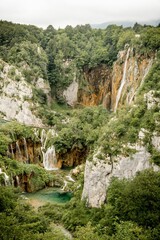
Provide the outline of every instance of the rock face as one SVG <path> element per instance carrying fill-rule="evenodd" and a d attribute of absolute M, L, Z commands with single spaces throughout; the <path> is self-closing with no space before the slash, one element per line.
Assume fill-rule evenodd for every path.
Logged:
<path fill-rule="evenodd" d="M 46 81 L 42 78 L 38 78 L 35 83 L 36 88 L 39 89 L 40 89 L 46 94 L 47 98 L 47 102 L 50 103 L 51 101 L 51 89 L 48 81 Z"/>
<path fill-rule="evenodd" d="M 160 98 L 155 96 L 157 95 L 155 94 L 158 94 L 159 96 L 160 92 L 155 93 L 155 92 L 154 90 L 150 90 L 148 93 L 144 94 L 144 100 L 146 101 L 147 105 L 147 109 L 153 109 L 155 107 L 159 107 L 160 109 Z"/>
<path fill-rule="evenodd" d="M 65 153 L 58 153 L 57 156 L 57 160 L 58 164 L 61 168 L 66 167 L 74 167 L 79 165 L 85 162 L 87 157 L 87 154 L 88 152 L 86 148 L 81 149 L 77 148 L 73 148 L 75 149 L 72 149 Z"/>
<path fill-rule="evenodd" d="M 95 106 L 101 104 L 103 104 L 106 108 L 110 109 L 111 99 L 111 69 L 105 65 L 100 66 L 93 69 L 89 70 L 89 69 L 84 70 L 84 72 L 81 77 L 84 79 L 82 80 L 81 81 L 81 85 L 79 86 L 78 95 L 78 103 L 85 106 Z"/>
<path fill-rule="evenodd" d="M 149 71 L 152 65 L 153 61 L 153 57 L 148 58 L 144 58 L 140 57 L 139 56 L 134 54 L 134 50 L 130 48 L 128 48 L 118 54 L 118 58 L 116 62 L 114 63 L 113 68 L 112 77 L 112 81 L 111 106 L 112 110 L 116 111 L 117 107 L 124 104 L 129 105 L 133 102 L 134 98 L 139 87 L 140 87 Z"/>
<path fill-rule="evenodd" d="M 65 98 L 68 105 L 73 106 L 76 104 L 78 99 L 77 98 L 78 88 L 78 84 L 75 79 L 69 86 L 65 91 L 64 89 L 63 95 Z"/>
<path fill-rule="evenodd" d="M 79 81 L 78 99 L 78 103 L 85 106 L 93 106 L 101 104 L 107 109 L 111 109 L 115 111 L 120 106 L 125 104 L 129 105 L 133 102 L 138 89 L 143 82 L 151 67 L 153 62 L 153 56 L 149 58 L 144 58 L 134 54 L 134 49 L 130 48 L 131 47 L 126 47 L 125 51 L 120 51 L 114 64 L 112 69 L 106 65 L 102 65 L 92 69 L 85 69 Z"/>
<path fill-rule="evenodd" d="M 0 61 L 0 66 L 2 70 L 0 72 L 0 79 L 1 77 L 0 86 L 0 112 L 4 119 L 10 120 L 14 120 L 14 119 L 21 123 L 28 125 L 41 126 L 43 126 L 41 119 L 37 118 L 31 109 L 36 109 L 38 105 L 34 103 L 32 99 L 33 97 L 33 93 L 31 85 L 25 81 L 25 80 L 22 76 L 21 72 L 20 72 L 14 67 L 9 65 L 1 60 Z"/>
<path fill-rule="evenodd" d="M 107 189 L 109 185 L 111 177 L 117 177 L 120 179 L 126 178 L 130 178 L 134 177 L 136 173 L 145 169 L 152 168 L 156 170 L 160 169 L 157 166 L 150 163 L 150 155 L 147 151 L 145 147 L 138 144 L 135 147 L 136 153 L 128 157 L 119 156 L 111 162 L 107 159 L 102 160 L 97 157 L 100 150 L 97 151 L 93 157 L 92 162 L 88 161 L 86 163 L 84 178 L 84 186 L 82 195 L 82 199 L 85 200 L 88 205 L 92 207 L 100 207 L 104 203 L 106 199 Z M 157 142 L 159 143 L 160 137 L 154 136 L 152 141 L 156 148 L 159 149 L 159 144 L 157 146 Z M 154 143 L 156 139 L 156 145 Z M 158 142 L 157 140 L 158 137 Z"/>
<path fill-rule="evenodd" d="M 42 158 L 41 145 L 40 141 L 38 142 L 34 142 L 33 140 L 29 139 L 22 138 L 22 139 L 17 140 L 17 141 L 10 144 L 8 150 L 8 156 L 19 161 L 24 163 L 37 164 L 42 165 Z"/>

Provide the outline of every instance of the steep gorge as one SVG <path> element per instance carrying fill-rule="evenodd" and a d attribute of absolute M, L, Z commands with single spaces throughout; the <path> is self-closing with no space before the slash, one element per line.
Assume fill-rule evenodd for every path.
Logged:
<path fill-rule="evenodd" d="M 126 105 L 130 105 L 134 100 L 136 94 L 139 88 L 142 84 L 153 63 L 153 55 L 149 58 L 145 58 L 134 53 L 134 49 L 128 48 L 118 53 L 118 57 L 113 66 L 113 69 L 104 65 L 91 69 L 85 69 L 80 78 L 82 80 L 74 79 L 78 84 L 78 88 L 76 91 L 77 99 L 74 97 L 67 103 L 72 106 L 76 104 L 86 106 L 96 106 L 102 104 L 104 108 L 116 111 L 119 106 Z M 53 139 L 57 134 L 54 129 L 47 130 L 43 129 L 34 131 L 38 138 L 36 142 L 30 139 L 25 139 L 24 137 L 10 144 L 8 150 L 8 156 L 23 163 L 30 164 L 37 164 L 47 170 L 59 169 L 65 167 L 74 167 L 85 162 L 87 158 L 88 152 L 87 146 L 80 149 L 77 147 L 69 149 L 64 153 L 60 152 L 57 153 L 54 145 L 47 145 L 47 141 Z M 5 118 L 10 120 L 16 118 L 17 120 L 26 124 L 43 127 L 41 120 L 34 116 L 34 114 L 29 109 L 24 111 L 21 115 L 24 117 L 20 118 L 17 109 L 15 114 L 6 115 L 11 111 L 15 110 L 13 105 L 12 108 L 8 109 L 9 105 L 2 104 L 6 95 L 10 102 L 17 101 L 21 101 L 22 109 L 27 100 L 33 97 L 32 89 L 24 79 L 18 82 L 9 77 L 8 77 L 10 66 L 3 62 L 2 61 L 3 69 L 1 75 L 2 80 L 1 84 L 3 84 L 1 99 L 1 113 L 6 114 Z M 99 206 L 105 201 L 105 193 L 101 194 L 97 193 L 98 189 L 95 184 L 94 186 L 97 198 L 102 195 L 103 200 L 99 200 L 95 203 L 94 197 L 89 193 L 87 189 L 90 184 L 90 177 L 91 179 L 92 185 L 96 179 L 92 181 L 92 170 L 87 170 L 90 165 L 88 160 L 86 164 L 85 183 L 82 198 L 84 199 L 88 199 L 88 203 L 92 206 Z M 15 178 L 14 185 L 19 186 L 18 182 L 24 182 L 25 185 L 33 175 L 21 176 Z M 38 86 L 45 91 L 44 79 L 43 78 Z M 110 181 L 101 178 L 104 192 L 107 186 L 103 183 Z M 104 175 L 112 176 L 112 170 L 108 171 L 104 171 Z M 102 172 L 96 164 L 96 171 Z M 30 187 L 24 187 L 27 191 L 31 191 Z M 46 94 L 50 94 L 48 86 Z M 94 190 L 91 190 L 92 194 L 94 194 Z M 114 168 L 111 165 L 107 167 Z M 16 74 L 20 74 L 18 70 Z M 66 96 L 68 94 L 66 89 Z M 32 103 L 27 103 L 28 104 L 34 104 Z M 30 111 L 30 116 L 28 113 Z"/>
<path fill-rule="evenodd" d="M 37 40 L 33 43 L 23 39 L 22 43 L 8 46 L 2 42 L 8 54 L 0 63 L 0 115 L 1 119 L 10 121 L 14 120 L 34 128 L 34 135 L 27 137 L 22 133 L 14 138 L 12 130 L 8 135 L 11 140 L 8 145 L 8 150 L 5 155 L 2 148 L 2 165 L 0 176 L 3 177 L 2 186 L 8 181 L 6 175 L 9 171 L 6 158 L 19 162 L 19 171 L 14 169 L 11 178 L 12 185 L 21 187 L 27 191 L 34 191 L 49 185 L 62 185 L 53 178 L 49 179 L 49 172 L 69 167 L 75 167 L 85 162 L 84 185 L 82 196 L 89 206 L 98 207 L 103 206 L 107 196 L 106 191 L 112 177 L 131 178 L 135 176 L 137 172 L 147 168 L 157 169 L 151 158 L 159 159 L 159 133 L 157 129 L 159 125 L 159 103 L 158 80 L 154 80 L 157 87 L 154 91 L 152 83 L 142 94 L 141 102 L 137 102 L 138 94 L 148 74 L 158 59 L 158 44 L 147 48 L 143 30 L 141 35 L 136 35 L 134 29 L 128 40 L 127 29 L 111 26 L 103 32 L 93 31 L 87 26 L 83 28 L 74 28 L 71 35 L 67 29 L 55 32 L 50 28 L 41 33 L 44 37 L 44 41 Z M 129 108 L 130 116 L 126 120 L 127 111 L 121 113 L 121 107 Z M 144 143 L 141 138 L 136 139 L 138 135 L 144 135 Z M 43 175 L 41 179 L 35 180 L 39 175 Z M 158 79 L 157 75 L 150 78 Z M 39 168 L 32 170 L 35 165 Z M 42 169 L 46 172 L 40 174 Z M 125 148 L 129 148 L 127 154 Z"/>
<path fill-rule="evenodd" d="M 105 65 L 100 66 L 92 69 L 84 70 L 83 77 L 83 82 L 79 84 L 77 103 L 84 106 L 96 106 L 102 104 L 106 109 L 116 111 L 117 107 L 123 105 L 127 106 L 134 102 L 135 96 L 139 88 L 142 84 L 150 69 L 153 63 L 154 54 L 147 58 L 143 56 L 138 55 L 138 53 L 135 53 L 133 48 L 126 47 L 126 49 L 118 53 L 117 59 L 114 63 L 112 68 Z"/>

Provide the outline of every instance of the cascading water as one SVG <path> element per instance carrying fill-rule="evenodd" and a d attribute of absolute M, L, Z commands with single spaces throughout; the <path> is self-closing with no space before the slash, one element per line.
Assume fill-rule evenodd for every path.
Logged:
<path fill-rule="evenodd" d="M 66 177 L 69 181 L 74 182 L 76 181 L 69 175 L 66 176 Z"/>
<path fill-rule="evenodd" d="M 126 76 L 127 68 L 127 64 L 130 51 L 130 48 L 128 48 L 126 57 L 123 70 L 123 77 L 122 78 L 120 87 L 119 87 L 117 95 L 116 100 L 114 111 L 115 113 L 116 111 L 118 106 L 121 96 L 124 85 L 126 81 Z"/>
<path fill-rule="evenodd" d="M 48 142 L 49 138 L 52 138 L 57 135 L 55 131 L 53 130 L 55 129 L 51 129 L 47 132 L 43 129 L 41 133 L 41 142 L 42 146 L 41 149 L 43 157 L 43 164 L 45 169 L 48 170 L 54 170 L 58 169 L 57 166 L 57 160 L 55 151 L 55 147 L 53 145 L 47 148 L 47 140 Z"/>
<path fill-rule="evenodd" d="M 27 143 L 25 138 L 23 138 L 24 150 L 26 159 L 26 163 L 29 163 L 29 156 L 28 152 Z"/>
<path fill-rule="evenodd" d="M 22 155 L 19 145 L 18 141 L 16 141 L 16 151 L 18 154 L 18 158 L 21 159 L 22 159 Z"/>
<path fill-rule="evenodd" d="M 61 190 L 64 191 L 65 191 L 66 188 L 68 183 L 65 179 L 64 181 L 64 185 Z"/>
<path fill-rule="evenodd" d="M 20 186 L 19 176 L 16 176 L 16 181 L 17 187 Z"/>
<path fill-rule="evenodd" d="M 51 148 L 50 146 L 45 153 L 43 151 L 43 164 L 45 169 L 48 170 L 55 170 L 59 168 L 56 167 L 57 161 L 55 150 L 55 148 L 52 144 Z"/>
<path fill-rule="evenodd" d="M 61 190 L 60 190 L 65 191 L 68 184 L 69 182 L 75 182 L 75 180 L 71 177 L 71 175 L 67 175 L 67 176 L 65 176 L 65 177 L 67 180 L 64 180 L 64 185 Z M 70 181 L 68 182 L 68 181 Z"/>
<path fill-rule="evenodd" d="M 12 143 L 10 144 L 11 152 L 12 159 L 14 159 L 14 156 L 13 147 Z"/>
<path fill-rule="evenodd" d="M 10 185 L 9 177 L 6 173 L 2 171 L 1 167 L 0 169 L 0 176 L 2 173 L 4 177 L 4 181 L 5 185 L 6 186 Z"/>

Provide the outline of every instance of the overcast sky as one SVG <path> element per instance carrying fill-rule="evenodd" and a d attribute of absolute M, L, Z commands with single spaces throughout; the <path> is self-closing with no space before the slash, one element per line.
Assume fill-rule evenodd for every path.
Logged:
<path fill-rule="evenodd" d="M 41 27 L 45 28 L 49 25 L 52 25 L 56 28 L 60 27 L 62 28 L 68 25 L 74 26 L 78 24 L 95 23 L 101 23 L 109 21 L 118 20 L 140 21 L 147 20 L 154 20 L 160 18 L 160 0 L 0 0 L 0 19 L 10 21 L 17 23 L 32 24 Z"/>

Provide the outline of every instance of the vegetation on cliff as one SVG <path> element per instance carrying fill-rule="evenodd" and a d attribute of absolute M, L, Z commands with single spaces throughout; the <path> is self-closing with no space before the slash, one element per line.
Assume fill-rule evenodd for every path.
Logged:
<path fill-rule="evenodd" d="M 57 154 L 65 154 L 76 149 L 80 151 L 85 149 L 86 154 L 83 159 L 85 161 L 87 156 L 88 160 L 92 161 L 95 149 L 101 148 L 101 152 L 98 157 L 100 161 L 105 156 L 109 156 L 111 160 L 119 154 L 127 156 L 135 150 L 129 147 L 138 142 L 140 130 L 145 134 L 141 142 L 146 146 L 150 154 L 150 160 L 160 166 L 160 152 L 155 147 L 152 140 L 155 133 L 158 137 L 160 133 L 160 100 L 160 28 L 135 24 L 133 28 L 125 28 L 112 25 L 103 30 L 93 29 L 88 25 L 74 27 L 68 26 L 64 29 L 55 30 L 51 25 L 45 30 L 36 27 L 10 23 L 0 20 L 0 58 L 14 66 L 10 69 L 9 76 L 16 81 L 21 81 L 16 72 L 17 68 L 33 90 L 33 97 L 29 101 L 39 103 L 38 113 L 47 128 L 54 128 L 59 135 L 49 137 L 46 142 L 47 147 L 54 145 Z M 83 182 L 83 174 L 79 174 L 72 189 L 74 195 L 70 202 L 63 206 L 48 205 L 40 208 L 37 214 L 19 198 L 19 194 L 9 187 L 5 187 L 5 174 L 0 174 L 0 220 L 2 227 L 0 234 L 1 239 L 56 239 L 68 239 L 51 224 L 61 224 L 72 233 L 75 240 L 87 240 L 91 238 L 97 240 L 109 239 L 122 240 L 136 239 L 147 240 L 158 240 L 160 233 L 160 211 L 159 207 L 160 189 L 160 173 L 148 170 L 140 173 L 132 180 L 123 180 L 113 179 L 109 188 L 106 201 L 101 209 L 88 208 L 85 202 L 81 201 Z M 91 107 L 79 107 L 72 109 L 66 105 L 63 92 L 75 78 L 80 79 L 80 86 L 85 87 L 86 83 L 82 73 L 86 70 L 90 71 L 96 67 L 103 65 L 108 68 L 112 68 L 118 52 L 129 46 L 133 48 L 132 54 L 137 56 L 138 60 L 149 56 L 154 59 L 153 66 L 142 85 L 135 95 L 134 105 L 121 108 L 114 113 L 101 106 Z M 27 162 L 25 158 L 17 162 L 16 154 L 12 156 L 12 145 L 26 140 L 34 146 L 41 143 L 40 137 L 36 135 L 34 128 L 25 126 L 14 122 L 2 122 L 0 124 L 0 169 L 13 179 L 13 185 L 18 186 L 18 181 L 16 177 L 25 179 L 21 188 L 27 191 L 34 191 L 42 188 L 58 179 L 54 176 L 49 174 L 42 168 L 42 158 L 38 154 L 38 160 Z M 48 80 L 52 91 L 51 96 L 47 96 L 46 92 L 34 86 L 40 77 Z M 2 63 L 1 68 L 5 69 Z"/>
<path fill-rule="evenodd" d="M 73 81 L 74 76 L 78 76 L 85 69 L 90 69 L 103 64 L 110 66 L 112 66 L 117 57 L 118 51 L 124 49 L 125 44 L 132 46 L 137 53 L 144 56 L 151 55 L 155 51 L 157 51 L 160 45 L 160 27 L 143 26 L 136 23 L 133 28 L 124 28 L 121 26 L 112 25 L 103 30 L 101 29 L 93 29 L 88 25 L 72 27 L 68 26 L 64 29 L 55 30 L 51 25 L 45 30 L 36 27 L 10 23 L 5 21 L 0 21 L 0 55 L 3 60 L 19 67 L 26 78 L 27 81 L 31 82 L 35 81 L 39 76 L 49 80 L 52 89 L 52 93 L 59 103 L 65 103 L 61 92 Z"/>
<path fill-rule="evenodd" d="M 86 207 L 84 202 L 79 201 L 81 194 L 82 188 L 76 190 L 74 196 L 68 204 L 64 205 L 54 205 L 50 204 L 40 208 L 37 214 L 35 213 L 32 208 L 24 203 L 23 200 L 18 199 L 18 195 L 11 188 L 1 187 L 0 196 L 1 207 L 0 210 L 0 217 L 3 224 L 0 235 L 2 239 L 26 239 L 29 237 L 32 239 L 68 239 L 52 225 L 54 224 L 63 224 L 72 234 L 74 240 L 89 240 L 91 236 L 95 240 L 99 239 L 100 240 L 106 239 L 110 240 L 114 239 L 119 240 L 119 239 L 124 240 L 132 239 L 157 240 L 159 239 L 159 231 L 160 211 L 159 206 L 160 188 L 159 184 L 160 180 L 160 174 L 151 170 L 147 170 L 140 173 L 132 180 L 123 180 L 113 179 L 108 192 L 108 202 L 99 209 L 90 208 Z M 78 179 L 79 183 L 83 180 L 82 179 Z M 9 227 L 12 231 L 8 231 Z"/>

